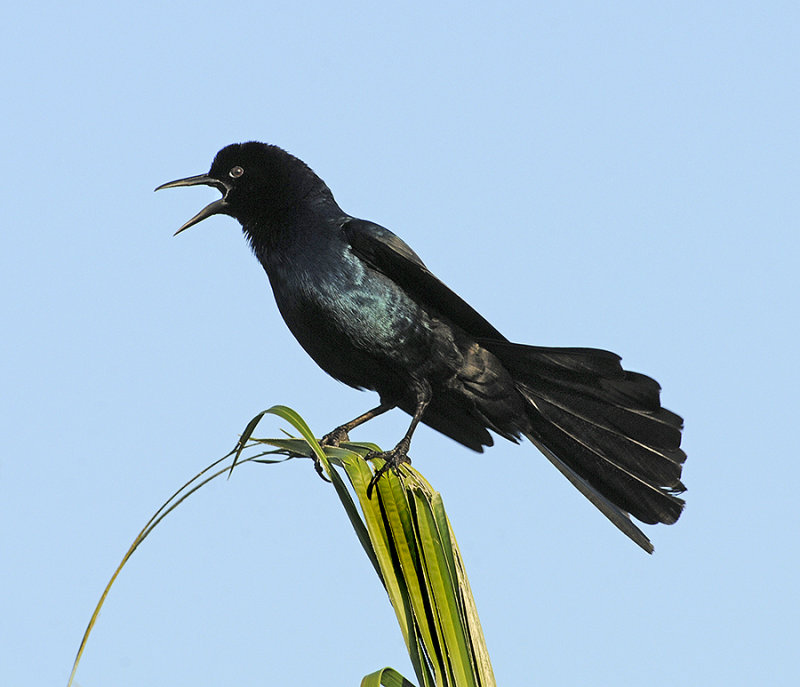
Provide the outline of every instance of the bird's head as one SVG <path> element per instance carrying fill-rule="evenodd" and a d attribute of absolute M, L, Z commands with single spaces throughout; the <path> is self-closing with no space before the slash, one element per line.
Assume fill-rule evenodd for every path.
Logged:
<path fill-rule="evenodd" d="M 155 190 L 185 186 L 206 185 L 215 187 L 222 193 L 222 197 L 208 205 L 178 229 L 177 234 L 213 215 L 224 214 L 234 217 L 244 225 L 254 221 L 269 219 L 294 207 L 315 191 L 327 188 L 320 178 L 300 160 L 278 147 L 258 142 L 248 142 L 230 145 L 218 151 L 208 173 L 172 181 L 158 186 Z"/>

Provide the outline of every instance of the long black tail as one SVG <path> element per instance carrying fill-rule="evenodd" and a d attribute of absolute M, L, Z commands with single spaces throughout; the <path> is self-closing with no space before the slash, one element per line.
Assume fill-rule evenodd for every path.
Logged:
<path fill-rule="evenodd" d="M 683 422 L 680 416 L 660 406 L 658 382 L 644 375 L 623 370 L 617 354 L 597 349 L 536 347 L 503 342 L 481 342 L 498 357 L 513 376 L 518 390 L 529 402 L 530 429 L 524 433 L 566 477 L 619 528 L 649 553 L 653 550 L 650 540 L 630 521 L 629 514 L 646 524 L 675 523 L 682 512 L 684 501 L 676 495 L 686 490 L 679 478 L 687 455 L 680 447 Z"/>

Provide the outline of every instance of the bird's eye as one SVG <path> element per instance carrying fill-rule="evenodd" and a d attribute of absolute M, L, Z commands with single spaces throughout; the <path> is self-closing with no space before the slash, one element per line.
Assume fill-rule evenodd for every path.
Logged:
<path fill-rule="evenodd" d="M 229 172 L 229 176 L 232 178 L 237 178 L 241 177 L 244 173 L 244 169 L 240 166 L 234 166 Z"/>

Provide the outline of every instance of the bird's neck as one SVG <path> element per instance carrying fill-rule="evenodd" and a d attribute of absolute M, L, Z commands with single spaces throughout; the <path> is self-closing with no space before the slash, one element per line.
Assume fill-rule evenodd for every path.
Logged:
<path fill-rule="evenodd" d="M 303 253 L 314 254 L 314 245 L 318 247 L 329 240 L 336 240 L 341 224 L 348 216 L 339 208 L 329 191 L 325 193 L 316 193 L 305 198 L 300 203 L 268 213 L 263 213 L 242 223 L 243 231 L 253 251 L 265 267 L 271 259 L 283 260 L 292 259 Z"/>

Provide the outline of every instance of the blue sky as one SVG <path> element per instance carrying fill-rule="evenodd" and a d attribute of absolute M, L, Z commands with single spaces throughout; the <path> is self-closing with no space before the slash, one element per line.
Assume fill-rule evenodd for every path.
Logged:
<path fill-rule="evenodd" d="M 512 339 L 533 344 L 607 347 L 662 383 L 664 404 L 685 416 L 687 511 L 674 527 L 647 528 L 657 552 L 649 558 L 608 524 L 531 446 L 502 443 L 478 456 L 423 427 L 414 439 L 413 462 L 442 493 L 464 555 L 499 685 L 795 685 L 797 681 L 797 360 L 800 11 L 795 3 L 508 3 L 497 5 L 406 3 L 400 10 L 368 3 L 144 3 L 133 7 L 87 2 L 80 9 L 47 3 L 16 4 L 4 11 L 2 177 L 5 195 L 0 274 L 3 335 L 0 339 L 0 639 L 4 685 L 63 685 L 94 603 L 134 535 L 171 491 L 229 449 L 250 417 L 277 402 L 295 407 L 320 434 L 371 406 L 375 399 L 327 379 L 295 344 L 276 311 L 266 279 L 232 219 L 216 217 L 173 239 L 173 231 L 216 195 L 208 188 L 151 193 L 161 182 L 206 171 L 215 152 L 229 142 L 257 139 L 279 144 L 305 160 L 325 179 L 346 212 L 382 223 L 403 237 L 438 275 Z M 78 673 L 78 685 L 358 684 L 363 675 L 388 664 L 413 677 L 391 609 L 330 488 L 302 461 L 242 471 L 201 491 L 170 517 L 136 553 L 110 594 Z M 353 435 L 391 447 L 408 422 L 398 411 Z"/>

